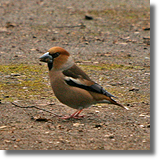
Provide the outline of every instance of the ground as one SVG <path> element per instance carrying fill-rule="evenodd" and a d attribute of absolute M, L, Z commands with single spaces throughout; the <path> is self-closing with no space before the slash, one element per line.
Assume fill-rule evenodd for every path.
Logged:
<path fill-rule="evenodd" d="M 1 0 L 0 5 L 1 22 L 0 27 L 0 80 L 0 149 L 7 150 L 150 150 L 150 7 L 149 0 L 124 0 L 120 1 L 112 0 L 90 1 L 66 0 L 56 1 L 38 0 L 34 1 L 28 0 L 20 0 L 9 1 Z M 103 104 L 98 104 L 84 110 L 81 114 L 86 115 L 81 119 L 76 119 L 62 120 L 52 113 L 60 115 L 69 115 L 76 111 L 58 102 L 51 89 L 48 76 L 48 69 L 46 64 L 39 62 L 39 57 L 53 46 L 59 46 L 64 48 L 72 54 L 76 64 L 82 68 L 92 79 L 101 85 L 110 93 L 118 97 L 117 101 L 130 109 L 125 110 L 118 106 Z M 50 111 L 51 113 L 34 108 L 21 108 L 14 105 L 10 102 L 12 102 L 22 107 L 35 106 Z"/>

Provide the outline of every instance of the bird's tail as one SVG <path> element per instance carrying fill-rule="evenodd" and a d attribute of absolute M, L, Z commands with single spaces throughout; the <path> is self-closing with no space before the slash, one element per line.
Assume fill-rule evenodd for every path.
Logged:
<path fill-rule="evenodd" d="M 127 110 L 129 110 L 129 109 L 121 104 L 116 102 L 115 100 L 110 97 L 110 100 L 111 104 L 114 104 L 119 106 Z"/>

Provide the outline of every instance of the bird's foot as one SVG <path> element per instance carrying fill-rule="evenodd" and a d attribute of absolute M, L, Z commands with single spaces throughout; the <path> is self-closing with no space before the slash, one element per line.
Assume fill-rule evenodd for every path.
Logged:
<path fill-rule="evenodd" d="M 80 115 L 82 116 L 70 116 L 58 117 L 61 119 L 65 119 L 65 120 L 74 118 L 75 119 L 80 119 L 84 117 L 84 115 Z"/>
<path fill-rule="evenodd" d="M 76 119 L 80 119 L 84 117 L 84 115 L 80 115 L 82 116 L 78 115 L 80 114 L 82 110 L 79 110 L 77 111 L 71 115 L 70 116 L 58 117 L 61 119 L 69 119 L 73 118 Z"/>

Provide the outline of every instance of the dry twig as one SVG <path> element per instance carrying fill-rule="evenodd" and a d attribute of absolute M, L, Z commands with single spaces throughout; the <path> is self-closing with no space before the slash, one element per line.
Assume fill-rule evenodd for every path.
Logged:
<path fill-rule="evenodd" d="M 12 102 L 10 103 L 12 104 L 16 107 L 23 108 L 33 108 L 47 112 L 54 115 L 55 116 L 61 117 L 55 113 L 49 111 L 38 107 L 36 106 L 28 106 L 24 107 L 16 104 Z"/>

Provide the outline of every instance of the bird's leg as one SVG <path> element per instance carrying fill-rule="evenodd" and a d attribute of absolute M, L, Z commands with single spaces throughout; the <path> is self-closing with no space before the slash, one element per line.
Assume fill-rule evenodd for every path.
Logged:
<path fill-rule="evenodd" d="M 73 115 L 61 117 L 59 118 L 63 119 L 69 119 L 74 117 L 77 113 L 78 112 L 80 111 L 78 109 L 77 111 L 72 114 Z"/>
<path fill-rule="evenodd" d="M 62 119 L 66 119 L 75 118 L 76 119 L 84 117 L 85 116 L 79 116 L 79 115 L 82 111 L 83 109 L 79 110 L 78 110 L 71 115 L 70 116 L 60 117 Z"/>
<path fill-rule="evenodd" d="M 85 117 L 83 115 L 81 116 L 78 115 L 82 112 L 83 109 L 80 109 L 82 110 L 78 110 L 74 115 L 73 118 L 77 118 L 75 119 L 80 118 Z"/>

